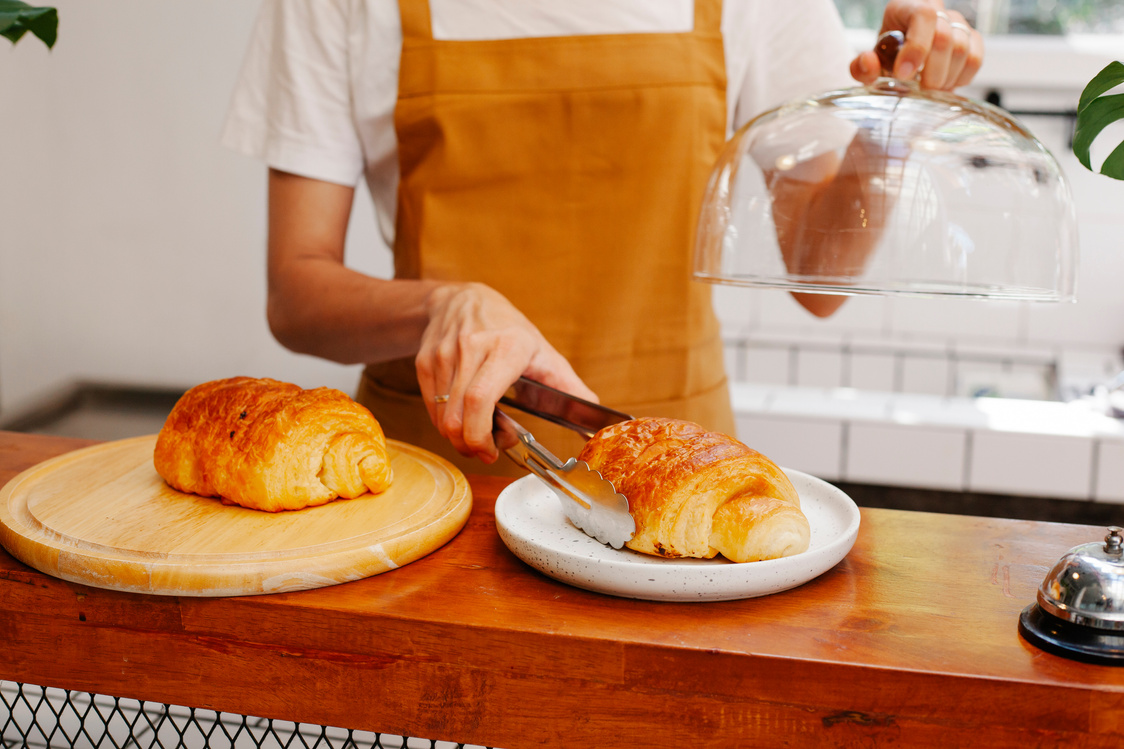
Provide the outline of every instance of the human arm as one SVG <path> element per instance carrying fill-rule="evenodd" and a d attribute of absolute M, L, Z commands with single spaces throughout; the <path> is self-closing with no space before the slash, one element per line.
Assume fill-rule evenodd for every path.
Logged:
<path fill-rule="evenodd" d="M 363 274 L 344 266 L 344 247 L 355 188 L 270 169 L 269 180 L 267 288 L 267 317 L 272 333 L 280 343 L 291 350 L 347 364 L 377 362 L 414 355 L 428 319 L 425 309 L 427 295 L 438 285 L 428 281 L 390 281 Z"/>
<path fill-rule="evenodd" d="M 788 273 L 800 277 L 847 279 L 860 276 L 886 225 L 888 216 L 893 208 L 904 155 L 887 153 L 884 143 L 873 141 L 870 132 L 859 128 L 843 151 L 829 150 L 786 169 L 778 168 L 774 163 L 762 165 L 763 176 L 771 197 L 773 222 L 783 262 Z M 823 318 L 834 314 L 847 299 L 845 295 L 793 292 L 794 299 L 813 315 Z"/>
<path fill-rule="evenodd" d="M 825 148 L 818 155 L 781 170 L 768 159 L 760 161 L 771 196 L 777 240 L 788 273 L 798 276 L 843 279 L 860 277 L 875 246 L 881 238 L 897 194 L 897 181 L 909 153 L 887 153 L 886 144 L 865 128 L 858 128 L 839 149 Z M 919 84 L 924 89 L 947 90 L 970 82 L 982 62 L 982 38 L 965 24 L 961 14 L 944 10 L 941 0 L 892 0 L 886 7 L 882 31 L 905 31 L 905 43 L 895 51 L 894 74 L 908 80 L 920 69 Z M 795 300 L 817 317 L 829 317 L 846 301 L 845 295 L 793 293 Z M 878 53 L 867 50 L 852 61 L 851 72 L 861 82 L 870 84 L 883 72 Z M 816 133 L 816 140 L 836 141 L 836 133 Z"/>
<path fill-rule="evenodd" d="M 493 463 L 499 456 L 491 434 L 494 405 L 520 374 L 593 401 L 596 397 L 530 321 L 499 293 L 483 284 L 373 278 L 344 266 L 344 248 L 354 189 L 273 169 L 269 172 L 268 321 L 275 338 L 289 349 L 343 363 L 369 363 L 414 356 L 420 389 L 433 423 L 460 453 Z M 450 395 L 447 403 L 435 404 L 434 395 Z"/>

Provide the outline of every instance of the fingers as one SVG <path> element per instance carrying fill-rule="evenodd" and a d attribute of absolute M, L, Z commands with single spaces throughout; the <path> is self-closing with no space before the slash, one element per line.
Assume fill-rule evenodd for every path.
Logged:
<path fill-rule="evenodd" d="M 966 55 L 959 74 L 951 87 L 952 88 L 968 85 L 974 78 L 982 66 L 984 55 L 984 45 L 983 36 L 975 30 L 970 28 L 962 29 L 954 27 L 957 37 L 963 35 L 967 36 Z"/>
<path fill-rule="evenodd" d="M 430 322 L 424 333 L 415 362 L 420 391 L 431 421 L 462 455 L 470 457 L 476 453 L 463 439 L 466 382 L 478 366 L 479 356 L 475 347 L 464 342 L 471 334 L 473 323 L 478 316 L 479 300 L 465 289 L 449 286 L 435 291 L 431 296 Z"/>
<path fill-rule="evenodd" d="M 921 70 L 928 67 L 929 63 L 928 57 L 932 48 L 938 20 L 937 15 L 938 8 L 928 3 L 915 4 L 906 24 L 897 30 L 905 31 L 905 41 L 898 52 L 894 65 L 893 76 L 901 80 L 911 80 Z M 887 15 L 889 15 L 893 3 L 887 7 Z"/>
<path fill-rule="evenodd" d="M 451 389 L 455 368 L 450 364 L 456 352 L 450 352 L 449 336 L 452 331 L 449 319 L 445 317 L 434 319 L 431 314 L 431 321 L 424 331 L 415 363 L 421 395 L 431 421 L 436 425 L 440 423 L 451 399 Z M 444 289 L 438 289 L 433 294 L 447 293 Z"/>
<path fill-rule="evenodd" d="M 491 350 L 475 370 L 463 393 L 463 409 L 459 436 L 450 435 L 455 446 L 458 442 L 463 444 L 467 454 L 475 455 L 488 464 L 498 459 L 498 450 L 493 437 L 494 408 L 500 398 L 520 374 L 518 362 L 524 358 L 519 354 L 511 355 L 502 345 Z"/>
<path fill-rule="evenodd" d="M 581 381 L 565 359 L 550 345 L 536 328 L 498 292 L 480 284 L 457 284 L 442 287 L 431 294 L 427 307 L 430 317 L 415 359 L 419 386 L 431 419 L 438 430 L 463 455 L 492 463 L 499 457 L 493 436 L 493 416 L 496 402 L 518 377 L 525 374 L 554 387 L 596 401 L 596 395 Z"/>
<path fill-rule="evenodd" d="M 922 71 L 920 82 L 923 88 L 938 90 L 951 90 L 957 86 L 969 61 L 973 42 L 978 38 L 982 49 L 982 38 L 971 29 L 962 15 L 957 11 L 938 12 L 932 39 L 932 45 Z M 974 66 L 978 69 L 978 59 Z M 968 80 L 975 75 L 973 71 Z"/>
<path fill-rule="evenodd" d="M 858 55 L 852 62 L 850 66 L 850 71 L 853 78 L 857 81 L 865 85 L 873 83 L 881 74 L 881 66 L 877 54 L 872 50 L 866 50 Z"/>
<path fill-rule="evenodd" d="M 495 460 L 496 452 L 490 437 L 492 410 L 503 390 L 502 388 L 489 404 L 483 405 L 480 393 L 488 389 L 487 383 L 478 383 L 479 369 L 470 347 L 466 347 L 461 358 L 442 355 L 425 356 L 420 352 L 415 362 L 424 401 L 431 420 L 439 431 L 459 453 L 468 457 L 480 457 L 489 463 Z M 466 421 L 472 425 L 471 435 L 465 428 Z M 421 385 L 424 380 L 434 384 Z M 480 427 L 486 422 L 487 428 Z"/>
<path fill-rule="evenodd" d="M 946 10 L 940 0 L 891 0 L 885 10 L 882 32 L 897 30 L 905 32 L 905 41 L 898 53 L 895 61 L 893 75 L 900 80 L 910 80 L 917 76 L 922 89 L 949 90 L 970 83 L 982 65 L 984 49 L 982 36 L 969 25 L 962 14 L 954 10 Z M 859 80 L 864 80 L 856 75 L 857 58 L 852 63 L 852 74 Z"/>

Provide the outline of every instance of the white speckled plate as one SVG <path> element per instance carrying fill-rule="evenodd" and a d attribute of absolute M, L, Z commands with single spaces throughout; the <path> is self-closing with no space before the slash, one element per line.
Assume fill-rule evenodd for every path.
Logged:
<path fill-rule="evenodd" d="M 623 549 L 616 550 L 593 539 L 571 524 L 564 515 L 558 498 L 537 476 L 529 475 L 510 484 L 498 496 L 495 509 L 497 527 L 502 540 L 515 555 L 529 565 L 555 579 L 580 588 L 620 597 L 668 601 L 723 601 L 763 596 L 794 588 L 826 572 L 845 557 L 855 542 L 860 522 L 858 507 L 843 491 L 819 479 L 795 470 L 784 469 L 798 492 L 811 529 L 810 548 L 801 554 L 779 559 L 737 564 L 718 558 L 711 560 L 668 560 Z"/>

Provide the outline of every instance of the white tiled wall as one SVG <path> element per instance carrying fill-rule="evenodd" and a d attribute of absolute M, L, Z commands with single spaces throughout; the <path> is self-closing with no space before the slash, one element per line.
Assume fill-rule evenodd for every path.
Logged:
<path fill-rule="evenodd" d="M 1124 443 L 1100 441 L 1097 445 L 1095 456 L 1094 488 L 1092 498 L 1096 501 L 1124 504 Z"/>
<path fill-rule="evenodd" d="M 899 389 L 896 385 L 899 381 L 899 357 L 891 352 L 868 352 L 858 351 L 851 354 L 847 379 L 840 384 L 859 389 L 892 392 Z"/>
<path fill-rule="evenodd" d="M 1065 392 L 1087 391 L 1096 383 L 1103 383 L 1119 371 L 1122 363 L 1119 354 L 1112 350 L 1075 349 L 1069 352 L 1032 347 L 1012 347 L 997 343 L 989 346 L 948 341 L 940 343 L 888 336 L 878 340 L 844 336 L 833 339 L 807 338 L 794 334 L 788 339 L 755 331 L 727 334 L 727 367 L 732 381 L 764 385 L 788 385 L 807 388 L 849 387 L 864 390 L 950 396 L 989 396 L 1057 400 Z"/>
<path fill-rule="evenodd" d="M 851 388 L 810 388 L 739 383 L 732 386 L 739 438 L 784 467 L 811 473 L 825 479 L 881 485 L 1119 503 L 1124 504 L 1124 423 L 1105 414 L 1093 399 L 1068 403 L 1004 398 L 975 398 L 856 390 Z"/>
<path fill-rule="evenodd" d="M 737 428 L 739 438 L 754 449 L 767 456 L 779 465 L 809 473 L 829 481 L 841 479 L 841 451 L 843 443 L 843 424 L 840 420 L 797 418 L 782 416 L 773 417 L 748 413 L 737 414 Z"/>
<path fill-rule="evenodd" d="M 850 424 L 847 442 L 846 469 L 845 479 L 850 482 L 912 486 L 957 491 L 965 488 L 965 458 L 968 430 L 962 428 L 926 427 L 888 423 L 858 423 Z"/>
<path fill-rule="evenodd" d="M 1090 497 L 1095 440 L 1080 436 L 1063 436 L 979 430 L 973 433 L 969 464 L 968 491 L 998 493 L 1071 499 L 1086 499 Z"/>

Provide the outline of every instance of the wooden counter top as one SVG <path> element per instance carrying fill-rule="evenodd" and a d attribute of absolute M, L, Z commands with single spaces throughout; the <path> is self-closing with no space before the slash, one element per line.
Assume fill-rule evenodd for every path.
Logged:
<path fill-rule="evenodd" d="M 180 598 L 123 593 L 82 586 L 40 574 L 0 550 L 0 679 L 289 720 L 517 749 L 532 746 L 866 746 L 892 744 L 939 747 L 1118 746 L 1124 733 L 1124 668 L 1080 663 L 1042 652 L 1019 637 L 1016 621 L 1050 567 L 1070 547 L 1104 537 L 1099 527 L 864 508 L 858 540 L 848 557 L 828 573 L 794 590 L 762 598 L 716 603 L 660 603 L 613 598 L 566 586 L 532 570 L 507 551 L 494 527 L 493 505 L 503 480 L 470 476 L 475 505 L 467 526 L 453 541 L 416 563 L 364 580 L 305 592 L 236 598 Z M 0 486 L 34 463 L 91 442 L 0 432 Z"/>

